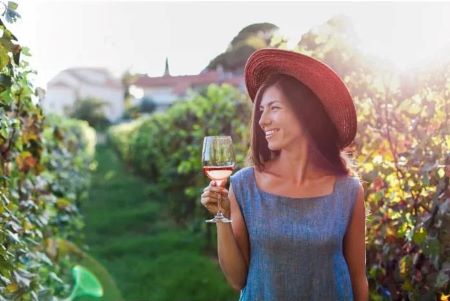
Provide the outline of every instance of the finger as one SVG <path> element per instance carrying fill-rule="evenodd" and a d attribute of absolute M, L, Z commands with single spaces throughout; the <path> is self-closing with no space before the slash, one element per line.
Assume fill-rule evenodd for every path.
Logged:
<path fill-rule="evenodd" d="M 212 208 L 217 208 L 218 207 L 217 203 L 209 203 L 204 206 L 209 209 Z"/>
<path fill-rule="evenodd" d="M 228 190 L 226 188 L 218 187 L 211 187 L 209 190 L 211 191 L 224 193 L 227 194 L 228 194 Z"/>
<path fill-rule="evenodd" d="M 206 207 L 207 206 L 209 205 L 217 202 L 217 200 L 214 200 L 210 198 L 201 198 L 201 204 Z"/>
<path fill-rule="evenodd" d="M 216 214 L 218 211 L 218 207 L 213 205 L 207 207 L 208 211 L 212 213 L 212 214 Z"/>
<path fill-rule="evenodd" d="M 205 191 L 202 195 L 202 197 L 211 197 L 216 199 L 220 196 L 222 199 L 226 197 L 228 197 L 228 191 L 214 191 L 208 190 L 210 191 Z"/>
<path fill-rule="evenodd" d="M 219 200 L 217 196 L 212 195 L 210 196 L 206 196 L 201 198 L 201 203 L 204 205 L 209 204 L 207 203 L 213 204 L 217 204 Z"/>
<path fill-rule="evenodd" d="M 211 181 L 208 186 L 203 189 L 203 191 L 215 189 L 223 189 L 225 188 L 216 185 L 214 181 Z"/>
<path fill-rule="evenodd" d="M 205 191 L 202 195 L 202 197 L 209 198 L 209 197 L 214 198 L 218 198 L 218 197 L 220 193 L 221 192 L 213 191 Z"/>
<path fill-rule="evenodd" d="M 203 205 L 203 206 L 209 210 L 218 208 L 217 202 L 209 202 Z"/>
<path fill-rule="evenodd" d="M 209 198 L 203 197 L 201 199 L 201 204 L 204 206 L 208 205 L 209 201 Z"/>

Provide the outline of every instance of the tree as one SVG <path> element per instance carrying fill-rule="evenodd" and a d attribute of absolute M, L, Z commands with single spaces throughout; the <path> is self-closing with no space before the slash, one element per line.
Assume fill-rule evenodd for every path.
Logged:
<path fill-rule="evenodd" d="M 276 25 L 269 23 L 256 23 L 248 26 L 241 30 L 236 37 L 234 37 L 226 51 L 220 54 L 212 60 L 206 68 L 206 70 L 214 70 L 220 66 L 222 67 L 224 71 L 238 72 L 242 72 L 246 61 L 248 58 L 255 50 L 269 46 L 274 35 L 278 28 Z"/>
<path fill-rule="evenodd" d="M 153 112 L 156 108 L 157 105 L 156 104 L 154 100 L 148 97 L 144 97 L 141 101 L 140 106 L 140 112 L 149 114 Z"/>
<path fill-rule="evenodd" d="M 133 74 L 128 70 L 122 74 L 121 79 L 121 83 L 124 88 L 124 104 L 125 110 L 127 110 L 132 107 L 132 103 L 133 95 L 131 95 L 130 90 L 130 86 L 137 80 L 138 76 L 139 75 Z"/>
<path fill-rule="evenodd" d="M 87 121 L 89 125 L 97 129 L 102 129 L 109 125 L 110 123 L 105 114 L 105 107 L 107 104 L 106 102 L 100 99 L 93 97 L 89 97 L 82 99 L 77 99 L 69 113 L 70 117 Z"/>

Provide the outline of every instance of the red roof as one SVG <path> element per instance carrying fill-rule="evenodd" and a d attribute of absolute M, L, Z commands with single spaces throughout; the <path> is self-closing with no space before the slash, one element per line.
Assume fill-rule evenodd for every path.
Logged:
<path fill-rule="evenodd" d="M 224 76 L 224 74 L 217 71 L 213 71 L 205 73 L 201 73 L 197 75 L 171 76 L 153 77 L 149 77 L 145 75 L 142 75 L 136 79 L 136 80 L 133 84 L 142 88 L 161 87 L 172 87 L 175 93 L 180 94 L 184 93 L 189 87 L 193 87 L 204 86 L 214 83 L 220 84 L 223 83 L 229 83 L 236 86 L 240 86 L 244 80 L 242 75 L 238 75 Z"/>

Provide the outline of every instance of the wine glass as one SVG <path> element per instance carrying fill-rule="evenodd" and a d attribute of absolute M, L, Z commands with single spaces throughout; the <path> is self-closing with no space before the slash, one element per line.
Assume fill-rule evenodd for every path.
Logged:
<path fill-rule="evenodd" d="M 232 144 L 232 140 L 230 136 L 206 136 L 203 141 L 202 160 L 203 170 L 206 176 L 217 183 L 217 185 L 223 187 L 231 174 L 235 166 L 235 157 Z M 215 223 L 219 222 L 226 223 L 231 223 L 230 219 L 226 218 L 223 214 L 221 206 L 221 197 L 219 194 L 218 205 L 218 211 L 212 220 L 206 220 L 207 223 Z"/>

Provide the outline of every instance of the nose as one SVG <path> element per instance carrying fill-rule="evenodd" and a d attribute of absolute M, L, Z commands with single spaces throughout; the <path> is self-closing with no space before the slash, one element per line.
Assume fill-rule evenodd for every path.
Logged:
<path fill-rule="evenodd" d="M 270 120 L 267 114 L 267 110 L 263 110 L 265 111 L 262 111 L 260 118 L 258 122 L 260 127 L 263 129 L 270 124 Z"/>

